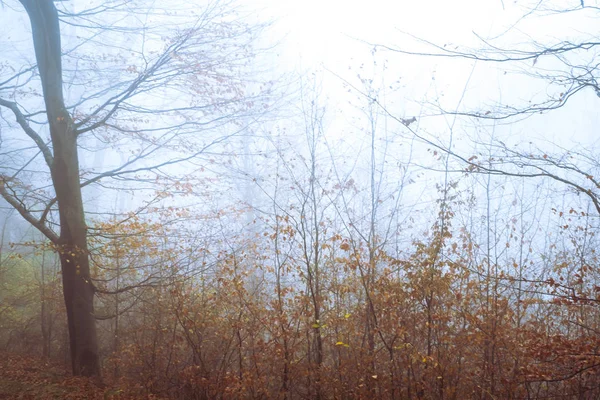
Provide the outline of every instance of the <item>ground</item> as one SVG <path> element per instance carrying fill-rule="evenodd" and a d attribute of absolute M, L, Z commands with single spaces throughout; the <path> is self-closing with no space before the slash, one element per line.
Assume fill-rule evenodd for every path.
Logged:
<path fill-rule="evenodd" d="M 120 389 L 96 384 L 92 380 L 85 378 L 76 378 L 71 376 L 64 366 L 51 363 L 36 358 L 0 353 L 0 400 L 9 399 L 37 400 L 58 399 L 88 399 L 92 400 L 99 399 L 103 400 L 110 399 L 133 399 L 136 397 L 125 396 Z"/>

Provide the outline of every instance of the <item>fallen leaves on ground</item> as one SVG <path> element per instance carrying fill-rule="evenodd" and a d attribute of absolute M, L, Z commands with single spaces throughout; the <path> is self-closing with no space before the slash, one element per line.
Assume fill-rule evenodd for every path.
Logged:
<path fill-rule="evenodd" d="M 123 400 L 147 398 L 148 397 L 134 397 L 126 394 L 119 388 L 96 384 L 92 379 L 80 377 L 73 377 L 64 366 L 34 358 L 10 354 L 0 354 L 0 399 L 44 400 L 55 399 L 81 400 L 85 399 L 94 400 Z"/>

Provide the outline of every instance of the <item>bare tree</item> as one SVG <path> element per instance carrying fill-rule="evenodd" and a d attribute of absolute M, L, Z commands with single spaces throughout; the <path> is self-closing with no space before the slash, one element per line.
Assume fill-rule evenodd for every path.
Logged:
<path fill-rule="evenodd" d="M 253 90 L 245 86 L 244 72 L 253 56 L 252 44 L 259 30 L 249 28 L 227 3 L 215 2 L 187 7 L 184 21 L 166 17 L 177 15 L 175 10 L 152 10 L 144 2 L 108 1 L 76 13 L 50 0 L 19 0 L 30 19 L 36 64 L 0 69 L 0 113 L 4 140 L 1 148 L 0 194 L 20 215 L 49 239 L 60 256 L 64 295 L 68 320 L 72 368 L 74 375 L 99 376 L 100 370 L 94 301 L 96 288 L 91 274 L 83 188 L 95 186 L 101 191 L 126 186 L 147 189 L 160 180 L 170 182 L 181 190 L 180 175 L 169 170 L 174 164 L 185 164 L 189 171 L 199 170 L 201 156 L 224 142 L 226 138 L 243 130 L 250 113 L 256 118 L 255 108 L 263 109 L 265 86 Z M 89 156 L 102 149 L 107 152 L 126 154 L 123 164 L 102 169 L 82 168 Z M 73 27 L 81 34 L 74 45 L 71 34 L 68 49 L 62 43 L 61 25 Z M 36 104 L 36 91 L 41 86 L 44 102 L 38 111 L 30 111 Z M 65 86 L 85 88 L 77 96 L 65 95 Z M 104 147 L 92 146 L 93 138 Z M 49 138 L 42 131 L 48 126 Z M 116 44 L 115 36 L 123 39 Z"/>
<path fill-rule="evenodd" d="M 413 50 L 405 46 L 373 45 L 378 49 L 407 56 L 455 59 L 496 67 L 506 75 L 508 70 L 512 72 L 506 80 L 519 76 L 529 77 L 531 83 L 542 82 L 544 86 L 543 95 L 531 94 L 531 98 L 524 101 L 501 102 L 495 98 L 493 104 L 484 104 L 476 108 L 467 105 L 450 110 L 437 103 L 430 105 L 434 115 L 462 117 L 478 127 L 485 129 L 485 124 L 491 122 L 493 131 L 497 125 L 508 125 L 566 108 L 590 91 L 596 94 L 586 100 L 591 101 L 600 94 L 600 80 L 597 32 L 577 31 L 578 38 L 552 39 L 554 42 L 531 40 L 513 47 L 502 42 L 503 35 L 527 18 L 538 16 L 566 17 L 576 13 L 597 19 L 600 8 L 575 1 L 571 6 L 540 0 L 503 34 L 489 40 L 477 35 L 483 46 L 476 49 L 432 42 L 412 37 L 425 46 L 425 50 Z M 489 143 L 474 143 L 486 147 L 487 151 L 469 154 L 445 145 L 420 131 L 407 125 L 407 129 L 420 141 L 455 160 L 458 166 L 448 171 L 458 173 L 484 174 L 488 176 L 486 189 L 489 203 L 489 177 L 494 176 L 522 179 L 546 179 L 589 201 L 589 207 L 577 208 L 575 199 L 564 211 L 553 210 L 560 218 L 567 213 L 566 223 L 555 229 L 566 230 L 572 222 L 584 233 L 583 238 L 573 239 L 580 266 L 573 260 L 573 269 L 590 270 L 585 257 L 592 258 L 595 251 L 586 243 L 589 227 L 598 223 L 590 221 L 590 213 L 595 217 L 600 216 L 600 163 L 596 147 L 564 148 L 555 143 L 545 146 L 531 141 L 527 143 L 517 141 L 507 144 L 492 135 Z M 520 296 L 541 295 L 544 300 L 553 297 L 561 304 L 577 304 L 581 306 L 597 306 L 597 300 L 591 292 L 592 283 L 584 284 L 583 273 L 576 272 L 561 282 L 555 281 L 553 273 L 542 272 L 541 277 L 525 276 L 520 260 L 518 276 L 510 281 Z M 499 285 L 506 285 L 498 279 L 497 259 L 490 270 L 490 242 L 488 238 L 487 276 L 492 285 L 487 292 L 492 294 L 490 311 L 496 315 L 496 301 Z M 576 367 L 570 375 L 542 379 L 547 382 L 557 382 L 581 377 L 587 368 Z M 486 350 L 486 361 L 493 367 L 495 349 L 493 345 Z M 577 325 L 590 332 L 598 333 L 591 324 L 578 322 Z M 494 392 L 494 369 L 490 368 L 490 391 Z M 402 123 L 401 119 L 381 104 L 385 113 Z M 519 314 L 519 325 L 523 316 Z M 589 368 L 598 368 L 596 364 Z"/>

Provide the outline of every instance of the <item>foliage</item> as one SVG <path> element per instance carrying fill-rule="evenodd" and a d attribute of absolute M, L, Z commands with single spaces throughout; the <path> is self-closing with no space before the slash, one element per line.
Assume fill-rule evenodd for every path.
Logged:
<path fill-rule="evenodd" d="M 302 80 L 299 113 L 275 128 L 265 121 L 263 134 L 237 135 L 249 127 L 244 120 L 252 109 L 267 108 L 239 75 L 254 54 L 239 39 L 250 33 L 238 18 L 218 7 L 207 11 L 206 26 L 149 41 L 162 49 L 142 48 L 155 63 L 132 63 L 123 55 L 90 55 L 81 61 L 112 65 L 112 73 L 92 68 L 72 81 L 93 79 L 96 86 L 127 74 L 137 77 L 115 83 L 121 95 L 96 105 L 105 92 L 90 96 L 87 114 L 78 102 L 70 108 L 81 135 L 92 131 L 103 149 L 126 158 L 118 168 L 81 169 L 80 186 L 97 185 L 106 203 L 94 208 L 95 199 L 88 199 L 91 211 L 85 220 L 92 287 L 104 383 L 66 376 L 59 366 L 69 362 L 60 277 L 55 258 L 64 248 L 38 238 L 0 245 L 0 343 L 7 356 L 0 358 L 0 397 L 68 398 L 277 399 L 474 399 L 600 398 L 600 277 L 598 265 L 596 156 L 582 153 L 555 155 L 532 148 L 529 154 L 498 145 L 499 154 L 463 156 L 454 149 L 423 138 L 416 119 L 394 118 L 374 100 L 385 97 L 387 88 L 359 72 L 359 83 L 368 97 L 351 120 L 357 125 L 352 145 L 369 156 L 348 157 L 326 132 L 326 112 L 315 93 L 308 93 Z M 36 177 L 30 182 L 3 178 L 0 184 L 21 211 L 52 231 L 56 228 L 56 201 L 46 182 L 48 170 L 37 175 L 25 168 L 28 162 L 23 152 L 23 167 L 7 167 Z M 403 136 L 406 132 L 425 143 L 431 169 L 417 168 Z M 554 186 L 528 187 L 526 179 L 542 177 L 563 183 L 575 191 L 557 199 Z M 166 109 L 146 103 L 149 90 L 162 95 L 185 94 Z M 418 179 L 437 189 L 417 194 L 408 189 Z M 96 152 L 84 138 L 79 143 L 85 154 Z M 113 38 L 124 26 L 101 32 Z M 572 157 L 587 160 L 588 167 L 578 167 Z M 131 208 L 115 205 L 131 196 Z M 461 166 L 454 170 L 449 160 L 458 160 Z M 36 360 L 23 356 L 42 353 Z"/>

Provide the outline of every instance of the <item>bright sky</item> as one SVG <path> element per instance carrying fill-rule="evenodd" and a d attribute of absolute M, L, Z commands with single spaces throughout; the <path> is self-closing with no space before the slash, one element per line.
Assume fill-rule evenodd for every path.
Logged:
<path fill-rule="evenodd" d="M 407 34 L 426 39 L 438 44 L 458 44 L 476 47 L 482 45 L 473 32 L 487 38 L 501 34 L 526 12 L 524 5 L 538 3 L 539 0 L 432 0 L 426 1 L 384 0 L 241 0 L 251 8 L 263 9 L 255 18 L 263 20 L 271 18 L 276 20 L 272 40 L 283 43 L 275 50 L 281 55 L 278 59 L 283 68 L 302 71 L 324 67 L 346 79 L 355 81 L 358 66 L 363 63 L 372 65 L 371 48 L 362 41 L 412 49 L 417 49 Z M 533 84 L 517 74 L 502 75 L 502 71 L 491 74 L 485 65 L 478 64 L 474 71 L 472 62 L 455 62 L 445 59 L 406 57 L 378 53 L 378 61 L 389 58 L 386 84 L 400 79 L 397 102 L 392 110 L 400 117 L 407 118 L 420 113 L 419 101 L 432 100 L 437 96 L 454 108 L 467 82 L 467 106 L 480 106 L 481 99 L 510 100 L 525 100 L 536 94 L 545 95 L 546 86 Z M 595 129 L 600 123 L 600 115 L 595 111 L 598 100 L 594 93 L 583 93 L 568 110 L 534 119 L 526 124 L 504 129 L 503 133 L 521 139 L 526 135 L 556 142 L 563 141 L 568 148 L 573 139 L 583 141 L 589 136 L 596 136 Z M 579 11 L 557 17 L 531 16 L 516 25 L 509 35 L 505 36 L 507 41 L 528 42 L 528 34 L 539 40 L 567 37 L 565 32 L 580 35 L 596 31 L 597 20 Z M 328 73 L 323 73 L 323 91 L 329 102 L 340 108 L 347 107 L 348 93 L 343 89 L 341 80 Z M 343 124 L 351 124 L 351 112 L 341 113 L 336 109 L 332 132 L 343 132 Z M 422 121 L 425 127 L 442 136 L 448 133 L 443 122 L 426 126 L 426 121 Z M 12 45 L 9 50 L 16 53 L 31 47 Z M 577 4 L 580 0 L 556 0 L 563 3 Z M 30 43 L 26 28 L 22 29 L 23 39 Z M 0 33 L 12 34 L 0 25 Z M 10 10 L 3 10 L 3 16 L 10 15 Z M 23 19 L 24 13 L 18 8 L 19 16 Z M 15 37 L 5 39 L 14 44 Z"/>
<path fill-rule="evenodd" d="M 550 43 L 572 37 L 582 37 L 597 31 L 596 12 L 592 10 L 549 16 L 536 14 L 520 19 L 532 5 L 538 4 L 540 0 L 430 0 L 426 1 L 354 0 L 247 0 L 265 9 L 265 14 L 279 19 L 275 31 L 288 34 L 280 51 L 284 65 L 304 70 L 323 66 L 347 79 L 355 78 L 356 68 L 362 63 L 371 63 L 370 48 L 361 41 L 417 50 L 417 45 L 406 33 L 440 44 L 459 44 L 465 46 L 484 47 L 475 33 L 488 40 L 504 34 L 498 43 L 510 43 L 511 49 L 516 45 L 528 46 L 532 39 L 545 43 Z M 403 118 L 419 111 L 412 101 L 430 100 L 434 93 L 444 93 L 449 104 L 455 106 L 468 80 L 473 64 L 468 62 L 455 62 L 445 59 L 402 57 L 387 53 L 383 58 L 390 58 L 386 81 L 403 78 L 405 100 Z M 503 71 L 493 72 L 483 63 L 478 63 L 469 82 L 466 101 L 472 106 L 491 98 L 508 102 L 527 100 L 533 96 L 546 96 L 546 83 L 537 83 L 516 74 L 503 75 Z M 543 121 L 536 121 L 530 133 L 548 139 L 553 136 L 558 142 L 563 138 L 586 138 L 587 134 L 580 131 L 575 135 L 569 131 L 574 122 L 584 124 L 585 130 L 596 124 L 594 94 L 584 93 L 572 102 L 578 106 L 569 108 L 569 114 L 545 117 Z M 553 5 L 557 8 L 577 7 L 581 0 L 543 1 L 546 8 Z M 326 74 L 324 86 L 330 98 L 335 99 L 340 92 L 336 93 L 332 76 Z M 597 1 L 586 1 L 586 5 L 596 5 Z M 434 73 L 437 81 L 432 85 L 431 78 Z"/>
<path fill-rule="evenodd" d="M 263 4 L 267 13 L 281 18 L 280 23 L 282 31 L 289 31 L 288 41 L 294 48 L 287 51 L 300 53 L 303 58 L 327 61 L 337 57 L 350 56 L 358 43 L 351 38 L 390 44 L 399 36 L 399 31 L 404 31 L 436 41 L 443 41 L 451 38 L 463 42 L 472 38 L 471 30 L 487 34 L 501 15 L 502 5 L 500 1 L 495 2 L 471 0 L 447 1 L 400 1 L 378 0 L 367 1 L 357 0 L 308 0 L 304 1 L 288 0 L 257 0 L 259 4 Z M 504 14 L 512 14 L 508 11 Z"/>

